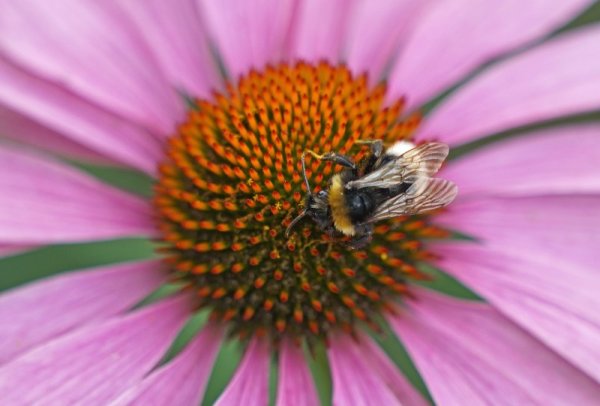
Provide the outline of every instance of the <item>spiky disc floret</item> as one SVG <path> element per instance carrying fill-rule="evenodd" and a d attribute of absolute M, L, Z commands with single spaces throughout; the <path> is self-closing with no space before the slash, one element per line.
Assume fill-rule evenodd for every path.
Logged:
<path fill-rule="evenodd" d="M 162 163 L 154 200 L 167 258 L 174 275 L 196 291 L 200 306 L 211 308 L 215 319 L 228 322 L 233 333 L 242 335 L 267 334 L 276 340 L 285 334 L 298 338 L 326 337 L 331 330 L 340 328 L 350 331 L 359 320 L 367 321 L 387 307 L 387 303 L 406 292 L 406 277 L 420 277 L 413 263 L 425 256 L 420 241 L 423 237 L 441 236 L 445 233 L 417 218 L 401 218 L 378 225 L 370 246 L 358 251 L 350 251 L 342 242 L 333 241 L 308 220 L 298 225 L 289 239 L 285 238 L 285 228 L 302 209 L 305 193 L 299 156 L 308 149 L 318 152 L 334 151 L 352 155 L 358 160 L 368 150 L 354 143 L 362 139 L 381 139 L 390 142 L 408 138 L 420 120 L 415 114 L 399 122 L 403 101 L 383 107 L 385 86 L 368 87 L 366 76 L 354 77 L 346 67 L 321 63 L 316 66 L 299 63 L 266 68 L 263 73 L 251 72 L 211 101 L 199 100 L 178 132 L 169 142 L 167 159 Z M 311 185 L 325 189 L 331 176 L 340 169 L 313 159 L 306 168 Z"/>

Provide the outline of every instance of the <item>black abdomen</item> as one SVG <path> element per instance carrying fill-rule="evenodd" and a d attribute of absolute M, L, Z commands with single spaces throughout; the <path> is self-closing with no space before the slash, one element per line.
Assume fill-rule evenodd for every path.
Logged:
<path fill-rule="evenodd" d="M 407 183 L 402 183 L 389 188 L 374 188 L 370 187 L 366 188 L 346 190 L 345 193 L 346 202 L 348 210 L 348 214 L 353 224 L 358 224 L 363 222 L 376 211 L 377 207 L 384 201 L 406 192 L 410 188 L 411 184 Z"/>
<path fill-rule="evenodd" d="M 353 190 L 346 192 L 346 201 L 348 209 L 348 215 L 353 223 L 359 223 L 366 219 L 369 215 L 373 213 L 376 207 L 375 195 L 374 196 L 366 190 Z"/>

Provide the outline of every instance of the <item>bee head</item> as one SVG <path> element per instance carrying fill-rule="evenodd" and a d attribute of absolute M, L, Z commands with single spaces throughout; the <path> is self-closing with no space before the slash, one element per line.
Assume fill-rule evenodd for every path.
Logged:
<path fill-rule="evenodd" d="M 329 218 L 328 209 L 329 205 L 328 202 L 328 194 L 326 190 L 322 190 L 315 194 L 311 194 L 307 195 L 306 202 L 306 214 L 317 223 L 317 225 L 323 229 L 328 224 Z"/>
<path fill-rule="evenodd" d="M 328 192 L 324 190 L 321 190 L 315 194 L 307 194 L 306 201 L 306 208 L 312 208 L 316 209 L 328 206 Z"/>
<path fill-rule="evenodd" d="M 306 194 L 305 204 L 305 208 L 289 225 L 286 230 L 286 238 L 289 237 L 292 228 L 303 218 L 307 216 L 311 218 L 320 228 L 325 228 L 328 222 L 329 215 L 328 212 L 328 194 L 326 190 L 322 190 L 313 195 L 310 191 Z"/>

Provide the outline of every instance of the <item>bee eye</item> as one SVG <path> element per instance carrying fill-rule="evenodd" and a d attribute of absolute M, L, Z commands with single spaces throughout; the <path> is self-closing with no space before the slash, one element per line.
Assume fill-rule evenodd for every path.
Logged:
<path fill-rule="evenodd" d="M 327 196 L 327 192 L 324 190 L 322 190 L 317 193 L 317 197 L 321 198 L 325 198 Z"/>

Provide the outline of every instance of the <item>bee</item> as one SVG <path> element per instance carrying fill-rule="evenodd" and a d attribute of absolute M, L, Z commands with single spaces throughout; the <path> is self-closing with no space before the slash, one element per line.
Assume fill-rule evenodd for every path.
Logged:
<path fill-rule="evenodd" d="M 448 180 L 433 177 L 437 172 L 448 155 L 449 149 L 447 145 L 435 142 L 425 143 L 418 146 L 406 141 L 400 141 L 385 150 L 382 140 L 363 140 L 357 144 L 370 144 L 370 152 L 358 165 L 347 156 L 333 152 L 329 152 L 321 155 L 309 150 L 304 152 L 301 158 L 303 174 L 307 192 L 304 209 L 289 225 L 286 231 L 286 238 L 297 223 L 306 216 L 313 220 L 320 229 L 332 236 L 349 237 L 348 245 L 352 248 L 359 248 L 368 244 L 372 238 L 374 223 L 387 219 L 405 215 L 414 215 L 446 206 L 453 201 L 457 193 L 457 186 Z M 322 161 L 330 161 L 345 168 L 342 172 L 333 175 L 327 188 L 313 194 L 307 177 L 305 161 L 307 154 Z"/>

